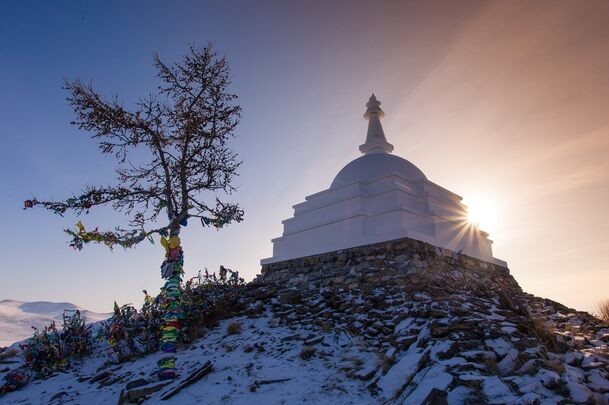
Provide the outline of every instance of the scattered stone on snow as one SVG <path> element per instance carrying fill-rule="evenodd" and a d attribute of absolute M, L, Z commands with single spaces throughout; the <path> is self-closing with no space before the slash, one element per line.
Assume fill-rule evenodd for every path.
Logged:
<path fill-rule="evenodd" d="M 149 396 L 156 401 L 170 393 L 182 402 L 190 398 L 205 403 L 230 402 L 231 398 L 246 398 L 252 386 L 259 401 L 305 389 L 291 398 L 298 403 L 306 398 L 359 404 L 394 403 L 436 404 L 453 403 L 609 403 L 609 328 L 587 313 L 575 311 L 555 302 L 524 293 L 506 268 L 483 262 L 419 242 L 406 239 L 266 265 L 257 280 L 246 287 L 249 305 L 241 315 L 223 322 L 193 344 L 190 350 L 179 350 L 181 372 L 189 377 L 173 383 L 161 394 L 150 373 L 155 368 L 152 360 L 144 358 L 110 369 L 95 366 L 103 362 L 102 354 L 87 370 L 71 376 L 77 388 L 65 391 L 78 403 L 100 395 L 118 394 L 116 383 L 127 380 L 123 399 L 136 403 Z M 31 387 L 47 403 L 56 391 L 48 388 L 51 381 L 70 377 L 63 374 L 27 387 L 1 398 L 8 403 L 20 402 Z M 199 355 L 210 359 L 217 370 L 196 384 L 191 375 L 202 368 L 193 366 Z M 241 334 L 225 334 L 231 321 L 242 324 Z M 285 379 L 286 369 L 295 372 Z M 131 376 L 145 377 L 130 381 Z"/>
<path fill-rule="evenodd" d="M 207 361 L 204 365 L 199 368 L 195 370 L 182 381 L 178 385 L 177 387 L 173 388 L 166 392 L 161 395 L 161 400 L 168 400 L 179 392 L 186 387 L 196 382 L 209 373 L 213 370 L 213 366 L 211 361 Z"/>
<path fill-rule="evenodd" d="M 127 400 L 131 403 L 140 403 L 139 401 L 146 398 L 147 396 L 156 392 L 160 390 L 172 382 L 162 381 L 162 382 L 158 382 L 132 389 L 126 392 Z"/>

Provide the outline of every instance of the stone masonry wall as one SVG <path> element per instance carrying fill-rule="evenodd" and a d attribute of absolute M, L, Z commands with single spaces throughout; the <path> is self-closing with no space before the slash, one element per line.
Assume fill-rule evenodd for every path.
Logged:
<path fill-rule="evenodd" d="M 515 279 L 510 275 L 508 268 L 480 260 L 409 238 L 395 240 L 357 247 L 311 256 L 263 265 L 261 273 L 254 281 L 255 284 L 277 283 L 285 287 L 306 287 L 328 285 L 348 289 L 359 289 L 363 291 L 374 288 L 379 285 L 398 287 L 402 290 L 439 289 L 446 291 L 466 290 L 485 295 L 499 295 L 505 299 L 521 295 L 522 291 Z"/>

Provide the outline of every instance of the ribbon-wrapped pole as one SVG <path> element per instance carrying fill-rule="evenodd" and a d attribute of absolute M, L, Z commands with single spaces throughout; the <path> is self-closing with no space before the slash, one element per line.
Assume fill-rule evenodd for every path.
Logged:
<path fill-rule="evenodd" d="M 182 316 L 181 309 L 181 296 L 180 285 L 182 280 L 184 259 L 179 236 L 171 236 L 168 240 L 164 237 L 161 238 L 161 243 L 166 251 L 166 257 L 161 267 L 161 273 L 163 278 L 167 280 L 163 288 L 162 293 L 164 297 L 163 308 L 165 312 L 161 338 L 161 358 L 158 362 L 160 379 L 174 379 L 176 376 L 175 366 L 176 352 L 176 342 L 181 325 L 179 320 Z"/>

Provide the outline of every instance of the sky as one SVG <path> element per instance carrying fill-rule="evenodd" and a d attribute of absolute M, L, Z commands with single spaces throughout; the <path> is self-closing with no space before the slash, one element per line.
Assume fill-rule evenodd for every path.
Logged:
<path fill-rule="evenodd" d="M 282 220 L 292 217 L 292 207 L 306 196 L 327 188 L 341 168 L 359 155 L 358 147 L 366 135 L 365 102 L 374 91 L 386 114 L 382 124 L 396 154 L 416 164 L 430 180 L 464 197 L 465 201 L 491 212 L 481 218 L 481 227 L 491 234 L 494 256 L 504 260 L 524 290 L 581 310 L 592 310 L 596 302 L 609 296 L 609 61 L 609 2 L 603 1 L 385 1 L 372 4 L 366 1 L 249 2 L 151 1 L 3 1 L 0 5 L 0 220 L 4 226 L 0 247 L 0 299 L 68 301 L 97 312 L 110 311 L 113 302 L 141 304 L 143 289 L 156 293 L 162 284 L 159 267 L 165 253 L 160 246 L 146 243 L 128 251 L 88 245 L 82 252 L 72 250 L 62 229 L 73 226 L 78 218 L 55 216 L 43 210 L 23 210 L 23 200 L 35 195 L 41 199 L 63 199 L 87 185 L 113 183 L 114 161 L 101 153 L 89 135 L 70 125 L 73 113 L 65 100 L 64 79 L 89 80 L 104 96 L 117 96 L 128 107 L 157 87 L 152 60 L 156 51 L 165 62 L 177 62 L 190 44 L 205 46 L 210 40 L 231 65 L 232 89 L 238 96 L 244 114 L 231 146 L 243 162 L 232 199 L 243 206 L 246 220 L 219 231 L 191 225 L 183 232 L 186 279 L 203 269 L 216 270 L 221 263 L 250 280 L 260 271 L 260 259 L 272 256 L 271 239 L 282 234 Z M 113 228 L 122 215 L 103 209 L 81 218 L 87 227 Z"/>

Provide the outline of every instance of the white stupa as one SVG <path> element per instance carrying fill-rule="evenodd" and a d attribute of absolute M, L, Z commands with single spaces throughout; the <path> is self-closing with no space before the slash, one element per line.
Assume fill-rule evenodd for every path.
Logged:
<path fill-rule="evenodd" d="M 467 207 L 461 203 L 461 197 L 428 180 L 421 170 L 407 160 L 392 154 L 393 146 L 387 141 L 380 121 L 384 114 L 380 107 L 380 103 L 373 94 L 366 105 L 367 109 L 363 117 L 369 121 L 366 142 L 358 147 L 363 155 L 346 165 L 336 176 L 328 189 L 306 197 L 304 202 L 294 205 L 294 217 L 283 221 L 284 229 L 283 235 L 273 240 L 273 256 L 260 262 L 266 264 L 380 242 L 404 238 L 411 238 L 500 265 L 507 266 L 504 261 L 493 258 L 491 243 L 487 233 L 467 221 Z"/>

